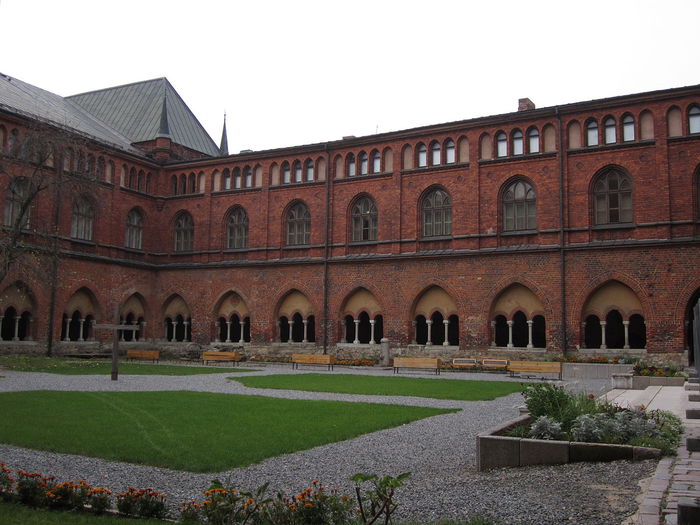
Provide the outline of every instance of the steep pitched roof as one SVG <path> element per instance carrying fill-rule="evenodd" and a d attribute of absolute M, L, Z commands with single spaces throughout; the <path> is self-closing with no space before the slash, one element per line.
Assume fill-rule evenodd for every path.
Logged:
<path fill-rule="evenodd" d="M 219 156 L 219 150 L 197 119 L 166 78 L 159 78 L 65 97 L 128 138 L 135 143 L 153 140 L 159 135 L 164 103 L 167 109 L 167 118 L 169 133 L 173 141 L 186 147 L 213 156 Z"/>
<path fill-rule="evenodd" d="M 60 96 L 9 76 L 0 73 L 0 109 L 39 119 L 64 129 L 74 130 L 127 151 L 135 152 L 140 151 L 131 146 L 132 141 L 103 123 L 76 104 Z"/>

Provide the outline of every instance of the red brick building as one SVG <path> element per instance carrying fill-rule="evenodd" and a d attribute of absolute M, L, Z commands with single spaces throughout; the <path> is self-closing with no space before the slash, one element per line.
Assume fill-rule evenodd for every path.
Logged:
<path fill-rule="evenodd" d="M 63 98 L 4 75 L 0 80 L 0 190 L 4 205 L 5 236 L 17 215 L 30 161 L 21 149 L 24 138 L 59 132 L 73 144 L 54 153 L 44 168 L 67 177 L 84 175 L 97 181 L 60 199 L 46 191 L 37 196 L 23 233 L 28 243 L 47 223 L 61 245 L 54 278 L 30 270 L 31 262 L 14 265 L 0 284 L 1 351 L 44 352 L 49 338 L 55 353 L 93 347 L 110 334 L 95 333 L 92 323 L 111 321 L 117 309 L 123 322 L 143 325 L 135 340 L 125 333 L 126 344 L 152 344 L 176 353 L 189 342 L 220 347 L 243 343 L 246 354 L 287 354 L 300 348 L 346 356 L 378 356 L 380 338 L 388 338 L 396 353 L 445 356 L 480 355 L 538 358 L 563 352 L 614 355 L 643 355 L 647 359 L 688 363 L 690 309 L 700 295 L 700 220 L 698 194 L 700 171 L 700 85 L 538 109 L 523 98 L 517 112 L 309 145 L 228 155 L 225 138 L 218 148 L 167 81 L 160 79 Z"/>

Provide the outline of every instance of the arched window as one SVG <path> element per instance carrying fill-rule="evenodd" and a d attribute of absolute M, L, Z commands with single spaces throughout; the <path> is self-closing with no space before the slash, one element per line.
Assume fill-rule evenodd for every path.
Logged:
<path fill-rule="evenodd" d="M 441 165 L 441 146 L 439 142 L 436 141 L 431 144 L 431 165 Z"/>
<path fill-rule="evenodd" d="M 531 128 L 528 132 L 528 153 L 540 153 L 540 140 L 539 133 L 537 128 Z"/>
<path fill-rule="evenodd" d="M 366 241 L 372 241 L 377 240 L 377 209 L 372 199 L 368 197 L 363 197 L 356 201 L 352 208 L 352 228 L 351 239 L 353 242 Z"/>
<path fill-rule="evenodd" d="M 282 166 L 283 178 L 283 184 L 287 184 L 291 183 L 291 171 L 289 163 L 285 161 Z"/>
<path fill-rule="evenodd" d="M 242 186 L 242 181 L 241 172 L 240 168 L 236 167 L 233 171 L 233 177 L 234 189 L 240 189 Z"/>
<path fill-rule="evenodd" d="M 244 170 L 245 186 L 247 188 L 249 188 L 253 186 L 253 176 L 252 169 L 250 166 L 246 166 Z"/>
<path fill-rule="evenodd" d="M 444 145 L 445 151 L 445 163 L 450 164 L 455 163 L 456 158 L 455 149 L 455 142 L 451 139 L 446 140 Z"/>
<path fill-rule="evenodd" d="M 595 223 L 598 225 L 604 224 L 627 223 L 632 222 L 632 196 L 631 183 L 627 176 L 618 170 L 612 169 L 600 176 L 595 184 L 594 189 Z"/>
<path fill-rule="evenodd" d="M 197 191 L 196 184 L 196 177 L 194 173 L 190 173 L 189 176 L 189 193 L 194 193 Z"/>
<path fill-rule="evenodd" d="M 512 155 L 521 155 L 524 153 L 523 138 L 523 133 L 519 130 L 515 130 L 512 134 Z"/>
<path fill-rule="evenodd" d="M 614 118 L 609 117 L 604 120 L 604 132 L 605 144 L 612 144 L 616 142 L 616 123 Z"/>
<path fill-rule="evenodd" d="M 366 152 L 363 151 L 359 153 L 358 157 L 360 168 L 360 175 L 367 175 L 368 173 L 368 157 Z"/>
<path fill-rule="evenodd" d="M 624 142 L 635 141 L 635 133 L 634 118 L 630 115 L 626 115 L 622 120 L 622 139 Z"/>
<path fill-rule="evenodd" d="M 185 174 L 181 174 L 180 177 L 180 188 L 179 193 L 183 195 L 187 193 L 187 177 Z"/>
<path fill-rule="evenodd" d="M 371 167 L 372 173 L 380 173 L 381 171 L 381 156 L 379 152 L 380 151 L 374 150 L 371 154 Z"/>
<path fill-rule="evenodd" d="M 306 181 L 310 182 L 311 180 L 312 182 L 315 178 L 314 169 L 314 164 L 312 160 L 311 159 L 307 159 L 306 164 Z"/>
<path fill-rule="evenodd" d="M 128 213 L 126 221 L 125 247 L 139 250 L 142 249 L 143 221 L 143 217 L 141 213 L 138 209 L 133 209 Z"/>
<path fill-rule="evenodd" d="M 29 181 L 23 177 L 18 177 L 13 179 L 6 195 L 4 219 L 5 226 L 13 226 L 18 220 L 20 221 L 19 228 L 28 228 L 30 220 L 30 209 L 28 205 L 23 211 L 24 206 L 30 204 L 28 201 L 29 195 Z"/>
<path fill-rule="evenodd" d="M 222 176 L 223 180 L 222 187 L 223 190 L 230 190 L 232 186 L 231 183 L 231 174 L 229 168 L 224 168 Z"/>
<path fill-rule="evenodd" d="M 297 160 L 294 163 L 294 182 L 297 183 L 303 182 L 303 176 L 302 165 L 301 161 Z"/>
<path fill-rule="evenodd" d="M 239 249 L 247 247 L 248 233 L 248 218 L 244 209 L 240 207 L 236 207 L 229 215 L 227 223 L 227 249 Z"/>
<path fill-rule="evenodd" d="M 497 157 L 506 157 L 508 154 L 508 150 L 507 137 L 505 132 L 500 132 L 496 135 L 497 153 Z"/>
<path fill-rule="evenodd" d="M 449 194 L 443 190 L 439 189 L 434 189 L 424 197 L 422 204 L 422 217 L 423 237 L 430 237 L 451 235 L 451 199 Z"/>
<path fill-rule="evenodd" d="M 347 170 L 348 176 L 355 176 L 356 174 L 356 170 L 355 157 L 353 153 L 348 153 L 347 158 Z"/>
<path fill-rule="evenodd" d="M 176 175 L 173 175 L 171 180 L 172 190 L 172 195 L 177 195 L 178 193 L 178 180 Z"/>
<path fill-rule="evenodd" d="M 188 213 L 181 213 L 175 221 L 174 234 L 174 248 L 175 252 L 184 252 L 193 250 L 194 222 L 190 214 Z"/>
<path fill-rule="evenodd" d="M 596 120 L 590 120 L 586 125 L 586 146 L 596 146 L 599 144 L 598 129 L 598 125 Z"/>
<path fill-rule="evenodd" d="M 700 133 L 700 109 L 698 106 L 694 106 L 689 110 L 688 117 L 688 126 L 690 134 Z"/>
<path fill-rule="evenodd" d="M 309 211 L 306 205 L 302 203 L 297 203 L 290 208 L 287 217 L 287 245 L 293 246 L 298 245 L 308 245 L 310 236 L 310 227 L 311 219 Z"/>
<path fill-rule="evenodd" d="M 417 150 L 417 167 L 423 167 L 427 166 L 427 149 L 425 145 L 421 143 L 417 147 L 416 152 Z"/>
<path fill-rule="evenodd" d="M 528 230 L 532 230 L 536 228 L 536 200 L 535 191 L 527 181 L 519 180 L 510 185 L 503 193 L 503 227 L 504 231 Z"/>
<path fill-rule="evenodd" d="M 88 240 L 92 240 L 93 232 L 94 210 L 90 202 L 85 198 L 80 198 L 74 202 L 71 230 L 71 237 L 77 239 Z"/>

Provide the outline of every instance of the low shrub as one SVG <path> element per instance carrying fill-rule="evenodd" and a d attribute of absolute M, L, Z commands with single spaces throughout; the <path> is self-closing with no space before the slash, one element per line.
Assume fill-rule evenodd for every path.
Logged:
<path fill-rule="evenodd" d="M 50 499 L 48 495 L 53 486 L 54 477 L 45 477 L 38 473 L 31 473 L 21 470 L 17 470 L 16 492 L 17 498 L 20 503 L 33 507 L 44 507 L 48 506 Z"/>
<path fill-rule="evenodd" d="M 0 463 L 0 500 L 10 501 L 14 496 L 15 482 L 15 478 L 11 476 L 12 470 L 3 463 Z"/>
<path fill-rule="evenodd" d="M 140 490 L 130 487 L 127 491 L 116 496 L 116 502 L 117 510 L 126 515 L 144 518 L 154 518 L 161 519 L 166 518 L 168 514 L 166 504 L 166 495 L 156 492 L 149 488 Z"/>
<path fill-rule="evenodd" d="M 642 376 L 663 377 L 685 377 L 685 374 L 681 371 L 679 367 L 671 365 L 661 366 L 650 365 L 643 362 L 638 362 L 634 367 L 633 371 L 634 375 Z"/>

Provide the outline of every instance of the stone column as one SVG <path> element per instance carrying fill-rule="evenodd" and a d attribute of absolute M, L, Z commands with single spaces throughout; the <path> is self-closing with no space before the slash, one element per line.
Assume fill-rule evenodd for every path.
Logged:
<path fill-rule="evenodd" d="M 90 327 L 92 328 L 90 331 L 88 339 L 90 341 L 95 341 L 95 332 L 94 325 L 98 324 L 97 323 L 95 319 L 92 319 L 90 322 Z"/>
<path fill-rule="evenodd" d="M 354 324 L 354 337 L 353 344 L 358 344 L 360 343 L 359 338 L 359 327 L 360 321 L 359 319 L 355 319 L 353 320 Z"/>
<path fill-rule="evenodd" d="M 245 342 L 244 335 L 245 325 L 246 323 L 244 318 L 240 323 L 241 332 L 240 335 L 239 343 L 243 343 Z"/>
<path fill-rule="evenodd" d="M 289 326 L 289 337 L 287 342 L 294 342 L 293 337 L 295 321 L 293 317 L 291 318 L 290 318 L 288 322 Z"/>
<path fill-rule="evenodd" d="M 177 342 L 176 335 L 177 322 L 174 320 L 171 321 L 172 331 L 172 339 L 168 339 L 168 341 Z M 167 338 L 167 333 L 166 335 L 166 340 Z"/>
<path fill-rule="evenodd" d="M 493 320 L 490 322 L 491 328 L 491 334 L 492 336 L 491 347 L 496 347 L 495 334 L 496 336 L 496 322 L 497 321 Z"/>
<path fill-rule="evenodd" d="M 276 342 L 281 342 L 281 322 L 279 318 L 278 318 L 276 322 L 277 331 Z"/>
<path fill-rule="evenodd" d="M 84 324 L 85 320 L 86 319 L 82 318 L 79 320 L 80 324 L 79 336 L 78 341 L 84 341 L 83 332 L 84 334 Z"/>
<path fill-rule="evenodd" d="M 417 321 L 415 320 L 412 321 L 413 334 L 413 338 L 411 342 L 411 344 L 417 344 Z"/>
<path fill-rule="evenodd" d="M 13 341 L 19 341 L 19 322 L 21 318 L 18 314 L 14 318 L 15 323 L 14 330 L 14 335 L 12 338 Z"/>
<path fill-rule="evenodd" d="M 625 349 L 629 349 L 630 348 L 629 343 L 629 320 L 625 320 L 623 321 L 624 331 L 624 344 L 623 348 Z"/>
<path fill-rule="evenodd" d="M 231 341 L 231 327 L 232 321 L 228 320 L 226 321 L 227 329 L 227 334 L 225 342 L 228 343 L 232 342 Z"/>
<path fill-rule="evenodd" d="M 527 320 L 528 330 L 528 341 L 527 348 L 532 350 L 533 346 L 532 334 L 533 324 L 533 320 Z"/>
<path fill-rule="evenodd" d="M 427 328 L 427 337 L 426 346 L 431 346 L 432 344 L 432 336 L 431 332 L 433 323 L 432 319 L 428 319 L 426 320 Z"/>
<path fill-rule="evenodd" d="M 30 316 L 27 320 L 26 332 L 25 339 L 27 341 L 33 341 L 31 325 L 33 321 L 33 320 Z M 1 324 L 1 318 L 0 320 L 0 326 Z"/>
<path fill-rule="evenodd" d="M 66 317 L 65 322 L 65 332 L 63 341 L 68 341 L 70 340 L 69 331 L 71 319 L 72 318 Z"/>
<path fill-rule="evenodd" d="M 448 335 L 448 331 L 449 323 L 450 323 L 449 319 L 445 319 L 443 320 L 444 328 L 444 339 L 443 346 L 448 346 L 449 344 Z"/>
<path fill-rule="evenodd" d="M 302 320 L 303 326 L 303 337 L 302 341 L 303 343 L 307 343 L 308 341 L 307 337 L 308 323 L 308 318 Z"/>
<path fill-rule="evenodd" d="M 371 335 L 370 339 L 369 344 L 376 344 L 376 342 L 374 338 L 375 334 L 375 327 L 376 321 L 372 319 L 372 320 L 368 321 L 370 322 L 371 331 Z"/>
<path fill-rule="evenodd" d="M 507 321 L 508 329 L 508 341 L 507 345 L 508 349 L 513 347 L 512 333 L 513 323 L 512 319 Z"/>
<path fill-rule="evenodd" d="M 146 321 L 142 321 L 139 327 L 140 329 L 138 333 L 139 335 L 139 340 L 141 340 L 145 341 L 146 339 L 146 329 L 147 323 Z"/>
<path fill-rule="evenodd" d="M 580 324 L 582 324 L 581 343 L 581 348 L 584 349 L 586 348 L 586 342 L 585 344 L 586 338 L 585 336 L 586 332 L 586 321 L 584 321 Z"/>
<path fill-rule="evenodd" d="M 601 344 L 600 349 L 605 349 L 607 348 L 606 341 L 605 326 L 606 328 L 606 321 L 600 321 L 601 331 Z"/>
<path fill-rule="evenodd" d="M 214 342 L 217 343 L 221 342 L 220 339 L 220 330 L 221 324 L 219 320 L 215 321 L 215 338 Z"/>
<path fill-rule="evenodd" d="M 190 341 L 191 337 L 188 337 L 188 331 L 190 323 L 190 322 L 187 321 L 183 321 L 184 329 L 183 343 L 184 342 Z"/>

